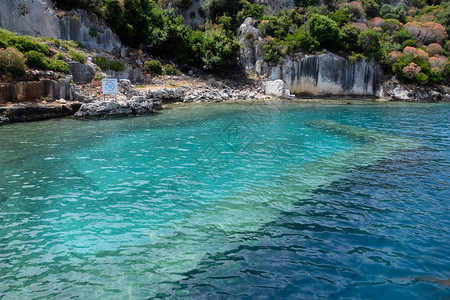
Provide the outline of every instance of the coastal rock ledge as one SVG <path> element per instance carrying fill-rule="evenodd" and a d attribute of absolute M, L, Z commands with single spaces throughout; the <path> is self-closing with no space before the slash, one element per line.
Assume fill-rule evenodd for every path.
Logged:
<path fill-rule="evenodd" d="M 75 113 L 75 117 L 83 118 L 84 117 L 98 117 L 118 115 L 129 115 L 144 114 L 153 112 L 154 110 L 158 110 L 162 108 L 161 101 L 156 100 L 147 98 L 143 96 L 135 96 L 128 100 L 124 97 L 120 97 L 116 100 L 98 101 L 90 103 L 86 103 L 81 106 L 79 110 Z"/>

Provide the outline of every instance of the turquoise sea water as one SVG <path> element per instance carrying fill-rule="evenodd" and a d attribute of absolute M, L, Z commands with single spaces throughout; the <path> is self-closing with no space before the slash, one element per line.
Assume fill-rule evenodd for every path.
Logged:
<path fill-rule="evenodd" d="M 179 107 L 146 117 L 83 121 L 68 119 L 0 126 L 0 299 L 74 298 L 85 299 L 131 299 L 168 298 L 243 299 L 248 298 L 277 299 L 450 299 L 450 104 L 430 104 L 323 105 L 273 102 L 264 104 L 226 104 Z"/>

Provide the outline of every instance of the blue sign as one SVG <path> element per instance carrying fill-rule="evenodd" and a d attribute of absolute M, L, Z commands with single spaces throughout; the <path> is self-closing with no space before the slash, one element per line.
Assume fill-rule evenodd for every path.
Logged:
<path fill-rule="evenodd" d="M 117 94 L 118 92 L 117 83 L 117 79 L 102 79 L 102 88 L 103 94 Z"/>

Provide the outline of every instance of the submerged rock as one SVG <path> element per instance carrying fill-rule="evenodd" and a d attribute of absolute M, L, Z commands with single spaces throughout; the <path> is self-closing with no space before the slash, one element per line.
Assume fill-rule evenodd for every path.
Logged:
<path fill-rule="evenodd" d="M 62 117 L 67 116 L 71 116 L 80 108 L 81 104 L 76 102 L 71 103 L 62 105 L 58 104 L 16 104 L 11 106 L 5 107 L 0 107 L 0 114 L 5 122 L 23 122 L 43 120 Z"/>

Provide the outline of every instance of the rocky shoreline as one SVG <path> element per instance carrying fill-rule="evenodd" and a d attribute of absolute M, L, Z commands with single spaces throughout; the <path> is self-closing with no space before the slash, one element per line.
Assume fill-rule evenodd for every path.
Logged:
<path fill-rule="evenodd" d="M 98 97 L 98 87 L 94 89 L 84 88 L 72 84 L 71 100 L 60 99 L 54 102 L 28 103 L 10 103 L 0 107 L 0 124 L 46 120 L 47 119 L 71 116 L 78 118 L 87 118 L 126 115 L 139 115 L 148 114 L 162 109 L 166 105 L 177 103 L 214 103 L 226 101 L 263 100 L 295 99 L 302 101 L 301 99 L 311 99 L 315 96 L 301 97 L 296 97 L 290 94 L 288 90 L 283 89 L 283 80 L 265 81 L 261 86 L 245 86 L 239 89 L 235 87 L 233 88 L 220 81 L 214 80 L 213 86 L 205 81 L 196 80 L 198 84 L 182 84 L 190 81 L 189 77 L 174 76 L 167 79 L 168 84 L 161 86 L 156 85 L 137 89 L 128 79 L 120 79 L 119 84 L 119 94 L 114 96 Z M 383 86 L 383 92 L 384 98 L 376 98 L 370 97 L 371 100 L 411 102 L 450 102 L 450 88 L 444 86 L 436 87 L 409 86 L 403 85 L 392 79 L 386 81 Z M 322 99 L 365 99 L 365 97 L 357 96 L 334 97 L 316 97 Z"/>

